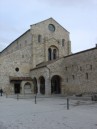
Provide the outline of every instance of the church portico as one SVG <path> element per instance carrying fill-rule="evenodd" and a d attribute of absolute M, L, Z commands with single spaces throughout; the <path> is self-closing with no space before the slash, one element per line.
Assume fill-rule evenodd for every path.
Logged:
<path fill-rule="evenodd" d="M 46 95 L 51 95 L 51 79 L 50 78 L 46 78 L 45 83 L 45 89 Z"/>
<path fill-rule="evenodd" d="M 52 63 L 53 64 L 50 60 L 50 62 L 46 62 L 48 65 L 44 66 L 45 67 L 40 67 L 32 69 L 31 72 L 31 77 L 33 80 L 34 87 L 38 86 L 37 87 L 37 92 L 38 90 L 37 94 L 46 95 L 56 94 L 60 94 L 62 93 L 61 89 L 62 90 L 61 84 L 62 78 L 59 74 L 59 71 L 55 70 L 57 69 L 52 69 L 53 67 Z M 57 63 L 57 61 L 54 62 L 56 62 L 55 66 Z M 57 71 L 56 73 L 55 75 L 55 71 Z M 50 67 L 49 65 L 50 64 Z"/>
<path fill-rule="evenodd" d="M 50 95 L 51 94 L 51 80 L 49 78 L 44 78 L 43 76 L 41 76 L 37 79 L 37 82 L 36 82 L 35 78 L 33 79 L 33 85 L 34 85 L 34 94 L 38 94 L 38 95 Z M 37 83 L 37 84 L 36 84 Z"/>
<path fill-rule="evenodd" d="M 33 81 L 34 87 L 37 87 L 37 94 L 40 95 L 50 95 L 51 93 L 51 81 L 50 77 L 49 73 L 50 75 L 48 68 L 44 67 L 43 68 L 39 67 L 40 68 L 35 69 L 37 68 L 31 70 L 31 74 L 30 75 Z M 34 93 L 36 93 L 35 91 Z"/>
<path fill-rule="evenodd" d="M 9 80 L 10 78 L 10 83 L 12 86 L 13 87 L 11 92 L 14 94 L 32 94 L 33 92 L 33 88 L 32 79 L 29 77 L 10 77 Z"/>

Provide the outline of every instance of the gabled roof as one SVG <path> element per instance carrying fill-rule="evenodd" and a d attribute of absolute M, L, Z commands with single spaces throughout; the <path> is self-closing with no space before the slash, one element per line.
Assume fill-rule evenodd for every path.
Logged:
<path fill-rule="evenodd" d="M 48 65 L 53 63 L 65 57 L 62 57 L 55 60 L 52 60 L 40 63 L 41 64 L 36 65 L 36 67 L 32 69 L 29 70 L 31 71 L 41 68 L 49 66 Z"/>
<path fill-rule="evenodd" d="M 62 57 L 55 60 L 54 60 L 43 62 L 35 66 L 37 67 L 34 68 L 29 70 L 31 71 L 41 68 L 46 67 L 50 64 L 51 64 L 63 58 L 67 58 L 73 56 L 83 53 L 90 51 L 97 50 L 97 47 L 96 47 L 82 51 L 72 54 L 71 54 L 67 56 Z"/>
<path fill-rule="evenodd" d="M 47 19 L 34 24 L 30 25 L 31 26 L 39 24 L 43 22 L 45 22 L 51 19 L 52 20 L 61 26 L 66 32 L 71 33 L 68 31 L 61 25 L 55 20 L 51 17 L 52 18 L 49 18 Z"/>
<path fill-rule="evenodd" d="M 36 23 L 32 25 L 31 26 L 39 24 L 43 22 L 47 22 L 46 21 L 51 19 L 52 20 L 61 26 L 65 31 L 69 33 L 66 29 L 62 26 L 55 20 L 51 17 L 52 18 L 49 18 L 43 21 Z M 0 52 L 1 53 L 7 49 L 9 47 L 17 40 L 20 38 L 29 31 L 30 31 L 30 29 L 25 32 L 20 36 L 11 43 L 4 49 Z"/>
<path fill-rule="evenodd" d="M 28 32 L 30 31 L 30 29 L 28 30 L 21 35 L 17 38 L 4 49 L 0 52 L 1 53 L 7 49 L 9 47 L 17 40 L 27 33 Z"/>

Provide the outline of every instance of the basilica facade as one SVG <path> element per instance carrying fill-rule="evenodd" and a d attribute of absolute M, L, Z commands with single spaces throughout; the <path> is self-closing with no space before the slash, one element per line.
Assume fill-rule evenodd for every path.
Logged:
<path fill-rule="evenodd" d="M 96 80 L 97 74 L 97 47 L 93 48 L 80 52 L 72 54 L 71 49 L 71 43 L 70 39 L 69 32 L 52 18 L 50 18 L 44 21 L 31 25 L 29 30 L 26 31 L 26 32 L 16 39 L 7 47 L 1 52 L 0 53 L 0 88 L 1 88 L 8 94 L 39 94 L 43 95 L 62 94 L 69 94 L 92 93 L 97 92 L 97 78 Z"/>

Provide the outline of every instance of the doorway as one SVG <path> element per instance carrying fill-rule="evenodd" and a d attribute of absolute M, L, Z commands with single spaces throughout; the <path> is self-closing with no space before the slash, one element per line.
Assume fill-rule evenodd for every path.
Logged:
<path fill-rule="evenodd" d="M 15 83 L 14 86 L 14 93 L 16 94 L 20 94 L 20 83 Z"/>
<path fill-rule="evenodd" d="M 60 77 L 57 75 L 56 75 L 52 77 L 51 82 L 51 94 L 60 94 L 61 92 L 60 81 Z"/>
<path fill-rule="evenodd" d="M 27 94 L 31 94 L 31 92 L 32 94 L 31 85 L 28 81 L 24 86 L 24 93 Z"/>
<path fill-rule="evenodd" d="M 43 76 L 41 76 L 40 79 L 40 92 L 43 96 L 45 93 L 45 80 Z"/>

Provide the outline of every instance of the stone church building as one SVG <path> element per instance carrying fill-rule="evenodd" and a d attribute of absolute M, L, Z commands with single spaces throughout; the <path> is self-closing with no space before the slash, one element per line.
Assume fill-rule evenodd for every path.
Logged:
<path fill-rule="evenodd" d="M 8 94 L 40 94 L 44 95 L 59 94 L 81 94 L 79 93 L 86 94 L 97 93 L 97 47 L 93 48 L 73 54 L 72 55 L 71 48 L 71 43 L 69 35 L 70 33 L 52 18 L 43 21 L 32 25 L 31 25 L 29 30 L 26 31 L 26 32 L 16 39 L 7 47 L 1 52 L 0 53 L 0 88 L 1 88 Z"/>

